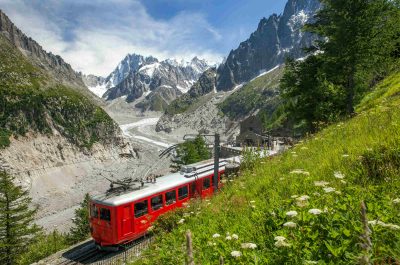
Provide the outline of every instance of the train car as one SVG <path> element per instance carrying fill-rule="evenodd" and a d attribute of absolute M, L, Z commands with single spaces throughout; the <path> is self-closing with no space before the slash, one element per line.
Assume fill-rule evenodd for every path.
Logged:
<path fill-rule="evenodd" d="M 197 197 L 203 198 L 212 195 L 214 191 L 212 183 L 214 172 L 213 162 L 209 161 L 206 161 L 182 167 L 181 171 L 154 179 L 149 182 L 142 182 L 128 191 L 116 193 L 111 191 L 99 196 L 93 198 L 90 203 L 90 225 L 91 235 L 99 249 L 115 249 L 120 245 L 130 242 L 143 236 L 147 231 L 153 222 L 161 215 L 178 207 L 182 207 L 189 199 Z M 218 179 L 219 184 L 225 169 L 226 160 L 220 160 Z"/>

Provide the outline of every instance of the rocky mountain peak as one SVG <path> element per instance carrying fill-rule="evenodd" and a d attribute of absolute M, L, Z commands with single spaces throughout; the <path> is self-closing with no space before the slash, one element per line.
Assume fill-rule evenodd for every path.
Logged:
<path fill-rule="evenodd" d="M 309 46 L 316 36 L 300 31 L 301 27 L 313 18 L 313 16 L 319 8 L 320 4 L 318 0 L 289 0 L 286 5 L 284 11 L 281 15 L 274 14 L 267 18 L 262 18 L 259 23 L 256 31 L 252 33 L 248 39 L 240 44 L 238 48 L 230 52 L 225 62 L 218 67 L 217 90 L 231 90 L 236 86 L 250 80 L 256 76 L 262 71 L 271 69 L 284 62 L 286 56 L 290 56 L 295 58 L 299 58 L 304 56 L 303 48 Z"/>

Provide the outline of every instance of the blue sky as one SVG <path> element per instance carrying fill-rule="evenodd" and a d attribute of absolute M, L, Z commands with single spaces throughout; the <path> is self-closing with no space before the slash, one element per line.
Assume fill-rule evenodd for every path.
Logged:
<path fill-rule="evenodd" d="M 286 0 L 148 0 L 0 0 L 0 7 L 21 30 L 41 44 L 46 50 L 62 56 L 74 69 L 82 72 L 105 76 L 109 74 L 124 57 L 128 53 L 134 53 L 146 55 L 152 55 L 160 59 L 172 58 L 188 60 L 195 56 L 206 59 L 212 62 L 220 62 L 231 50 L 236 48 L 240 42 L 246 40 L 257 27 L 259 20 L 263 17 L 267 17 L 273 13 L 282 14 Z"/>

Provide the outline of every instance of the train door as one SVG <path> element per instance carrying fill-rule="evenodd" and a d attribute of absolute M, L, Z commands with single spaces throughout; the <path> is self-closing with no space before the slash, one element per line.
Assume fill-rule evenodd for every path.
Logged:
<path fill-rule="evenodd" d="M 212 180 L 211 182 L 212 176 L 213 175 L 202 178 L 202 185 L 201 187 L 202 189 L 201 193 L 202 197 L 207 197 L 212 195 L 213 193 Z"/>
<path fill-rule="evenodd" d="M 190 198 L 193 198 L 198 197 L 199 193 L 198 194 L 197 188 L 198 184 L 197 186 L 196 183 L 198 181 L 194 181 L 189 184 L 190 190 Z"/>
<path fill-rule="evenodd" d="M 126 205 L 128 206 L 124 206 L 123 210 L 122 223 L 122 236 L 125 236 L 130 234 L 133 232 L 134 232 L 132 228 L 132 221 L 133 213 L 132 215 L 131 205 Z"/>
<path fill-rule="evenodd" d="M 144 233 L 150 225 L 149 214 L 149 207 L 148 202 L 149 202 L 146 198 L 146 200 L 139 201 L 134 203 L 134 232 L 137 234 Z"/>

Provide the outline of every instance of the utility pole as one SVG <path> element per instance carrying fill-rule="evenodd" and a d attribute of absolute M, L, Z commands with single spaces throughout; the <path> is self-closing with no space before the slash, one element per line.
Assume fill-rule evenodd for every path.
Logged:
<path fill-rule="evenodd" d="M 214 192 L 215 194 L 218 190 L 218 182 L 219 164 L 220 145 L 220 135 L 217 133 L 215 133 L 214 140 L 214 167 L 213 184 Z"/>

